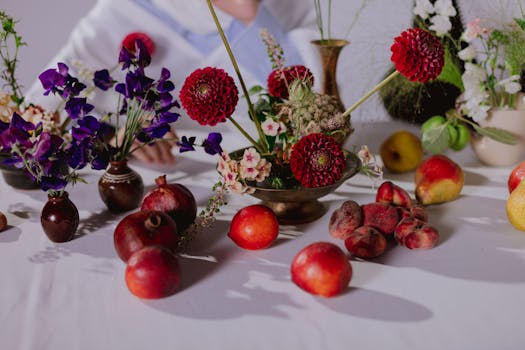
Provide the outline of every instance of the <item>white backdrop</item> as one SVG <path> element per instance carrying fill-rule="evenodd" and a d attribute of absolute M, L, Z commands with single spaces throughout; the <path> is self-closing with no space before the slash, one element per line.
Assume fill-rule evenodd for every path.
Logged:
<path fill-rule="evenodd" d="M 390 47 L 393 38 L 410 25 L 413 0 L 367 0 L 367 4 L 352 28 L 347 38 L 352 43 L 341 53 L 338 75 L 341 95 L 346 105 L 350 105 L 378 82 L 389 67 Z M 18 78 L 27 89 L 40 72 L 47 68 L 48 63 L 67 38 L 71 29 L 82 15 L 86 13 L 96 0 L 1 0 L 0 8 L 6 11 L 18 21 L 17 28 L 28 45 L 21 50 Z M 513 15 L 519 15 L 517 0 L 459 0 L 464 22 L 465 23 L 478 16 L 489 17 L 498 22 Z M 362 0 L 333 0 L 333 16 L 332 37 L 343 37 L 347 31 L 361 5 Z M 374 96 L 353 113 L 353 120 L 368 120 L 372 121 L 388 119 L 378 97 Z"/>

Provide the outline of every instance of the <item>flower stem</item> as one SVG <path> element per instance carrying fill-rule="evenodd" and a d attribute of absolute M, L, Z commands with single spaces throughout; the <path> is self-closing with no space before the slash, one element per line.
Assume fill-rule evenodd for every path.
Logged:
<path fill-rule="evenodd" d="M 253 138 L 249 137 L 248 138 L 254 145 L 258 145 L 257 149 L 264 152 L 268 150 L 268 146 L 266 138 L 263 132 L 262 128 L 255 112 L 255 110 L 249 96 L 250 96 L 243 79 L 239 68 L 230 46 L 219 21 L 213 6 L 210 0 L 206 0 L 210 11 L 229 57 L 240 82 L 243 93 L 246 99 L 250 115 L 257 129 L 262 146 L 253 140 Z M 233 123 L 241 132 L 245 136 L 249 135 L 242 128 L 239 124 Z M 228 119 L 233 120 L 231 117 Z"/>
<path fill-rule="evenodd" d="M 261 145 L 254 140 L 231 116 L 228 119 L 232 122 L 235 127 L 240 131 L 242 135 L 246 137 L 253 145 L 257 150 L 257 151 L 261 153 L 265 153 L 265 151 L 266 150 L 262 149 Z"/>
<path fill-rule="evenodd" d="M 348 117 L 350 114 L 352 112 L 359 106 L 388 83 L 400 73 L 396 70 L 392 73 L 372 89 L 362 97 L 343 113 L 343 117 Z"/>

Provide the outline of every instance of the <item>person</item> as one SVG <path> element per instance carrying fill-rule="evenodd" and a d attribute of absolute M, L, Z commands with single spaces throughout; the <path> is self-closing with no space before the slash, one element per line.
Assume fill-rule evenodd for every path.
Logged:
<path fill-rule="evenodd" d="M 48 68 L 54 68 L 59 61 L 71 66 L 80 61 L 84 67 L 96 70 L 115 66 L 123 39 L 128 33 L 139 32 L 147 34 L 154 41 L 155 49 L 149 69 L 151 77 L 163 67 L 170 69 L 177 90 L 181 87 L 186 76 L 196 69 L 211 66 L 223 68 L 236 79 L 235 72 L 227 54 L 205 0 L 98 0 L 89 13 L 78 22 L 65 45 L 51 61 Z M 266 48 L 259 36 L 260 29 L 267 28 L 283 49 L 287 64 L 317 65 L 316 55 L 309 41 L 317 36 L 315 13 L 312 4 L 303 0 L 212 0 L 220 21 L 237 60 L 247 86 L 265 85 L 267 76 L 272 69 L 270 60 L 267 56 Z M 173 142 L 162 141 L 133 153 L 134 157 L 146 162 L 159 163 L 174 163 Z M 27 93 L 27 100 L 51 110 L 58 108 L 59 101 L 49 96 L 44 96 L 41 83 L 36 81 Z M 89 102 L 95 105 L 98 112 L 114 111 L 117 97 L 99 93 Z M 188 127 L 188 123 L 196 123 L 183 117 L 175 123 L 175 127 Z"/>

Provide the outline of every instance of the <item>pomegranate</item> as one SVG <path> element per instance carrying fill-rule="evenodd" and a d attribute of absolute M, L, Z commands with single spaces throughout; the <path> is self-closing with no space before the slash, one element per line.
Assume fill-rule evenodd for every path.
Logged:
<path fill-rule="evenodd" d="M 125 278 L 126 284 L 131 293 L 140 298 L 147 299 L 156 299 L 166 297 L 173 294 L 178 290 L 180 283 L 180 270 L 178 260 L 171 252 L 160 246 L 149 246 L 139 250 L 131 255 L 127 263 L 125 274 Z"/>
<path fill-rule="evenodd" d="M 164 247 L 173 252 L 177 247 L 179 237 L 176 223 L 166 213 L 159 211 L 138 211 L 123 218 L 117 225 L 114 232 L 114 245 L 117 253 L 122 260 L 126 262 L 132 254 L 146 246 L 155 245 L 159 245 Z"/>
<path fill-rule="evenodd" d="M 4 213 L 0 212 L 0 232 L 6 229 L 7 227 L 7 219 Z"/>
<path fill-rule="evenodd" d="M 197 206 L 195 198 L 189 189 L 182 185 L 177 183 L 166 184 L 166 175 L 162 175 L 155 179 L 157 187 L 149 191 L 143 198 L 141 206 L 141 210 L 153 210 L 162 211 L 168 214 L 176 223 L 178 229 L 181 233 L 193 223 L 196 217 L 197 211 Z"/>

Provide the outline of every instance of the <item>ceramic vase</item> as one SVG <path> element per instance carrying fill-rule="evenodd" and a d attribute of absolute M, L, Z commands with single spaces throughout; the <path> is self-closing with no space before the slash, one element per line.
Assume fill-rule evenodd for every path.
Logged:
<path fill-rule="evenodd" d="M 120 213 L 135 209 L 140 205 L 144 194 L 144 186 L 143 181 L 140 175 L 128 166 L 127 160 L 111 161 L 106 170 L 100 179 L 98 185 L 99 193 L 102 200 L 110 211 L 114 213 Z"/>
<path fill-rule="evenodd" d="M 471 145 L 474 152 L 479 160 L 486 165 L 498 167 L 503 167 L 515 165 L 520 161 L 525 159 L 525 110 L 493 108 L 489 112 L 487 118 L 479 123 L 481 127 L 496 127 L 511 132 L 515 137 L 518 142 L 514 145 L 510 145 L 499 142 L 485 136 L 475 135 L 471 138 Z"/>
<path fill-rule="evenodd" d="M 37 182 L 32 180 L 25 172 L 23 169 L 19 169 L 12 166 L 3 164 L 4 160 L 10 157 L 10 155 L 6 153 L 0 153 L 0 170 L 5 182 L 10 186 L 17 189 L 22 189 L 26 190 L 31 189 L 36 189 L 40 187 Z"/>
<path fill-rule="evenodd" d="M 44 206 L 41 213 L 41 224 L 45 233 L 50 240 L 54 242 L 67 242 L 73 238 L 77 230 L 79 223 L 79 214 L 77 208 L 74 203 L 70 200 L 67 192 L 63 192 L 61 195 L 57 196 L 48 195 L 48 200 Z"/>

